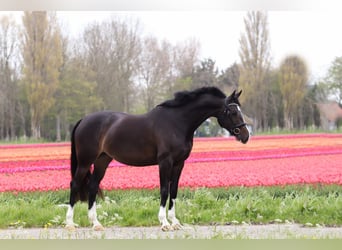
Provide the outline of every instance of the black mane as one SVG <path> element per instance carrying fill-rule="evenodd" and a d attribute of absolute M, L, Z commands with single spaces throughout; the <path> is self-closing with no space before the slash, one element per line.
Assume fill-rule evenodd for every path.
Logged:
<path fill-rule="evenodd" d="M 174 99 L 168 100 L 158 105 L 158 106 L 169 107 L 176 107 L 183 106 L 196 99 L 200 96 L 204 94 L 209 94 L 218 97 L 225 98 L 226 96 L 221 90 L 216 87 L 201 87 L 203 88 L 199 88 L 192 91 L 186 91 L 176 92 L 174 95 Z"/>

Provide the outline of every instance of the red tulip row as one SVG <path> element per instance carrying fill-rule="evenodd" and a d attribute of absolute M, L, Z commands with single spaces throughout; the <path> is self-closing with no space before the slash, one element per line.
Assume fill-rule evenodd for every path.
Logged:
<path fill-rule="evenodd" d="M 195 139 L 193 153 L 186 162 L 180 181 L 180 186 L 187 187 L 216 187 L 239 186 L 264 186 L 309 183 L 342 184 L 342 135 L 319 134 L 319 135 L 264 136 L 253 136 L 249 143 L 245 145 L 239 143 L 229 138 L 217 138 Z M 0 145 L 0 192 L 11 191 L 40 191 L 68 189 L 70 181 L 69 159 L 70 145 L 65 143 L 62 144 L 9 145 Z M 158 166 L 142 167 L 129 167 L 114 161 L 110 165 L 101 184 L 103 189 L 155 188 L 159 186 Z"/>

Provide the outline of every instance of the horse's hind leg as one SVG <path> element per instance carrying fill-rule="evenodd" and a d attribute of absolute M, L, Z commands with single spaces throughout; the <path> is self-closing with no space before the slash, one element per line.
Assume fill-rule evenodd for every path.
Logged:
<path fill-rule="evenodd" d="M 173 166 L 171 177 L 170 186 L 170 197 L 169 206 L 168 217 L 171 222 L 171 225 L 172 229 L 177 230 L 181 229 L 182 227 L 179 221 L 176 217 L 176 211 L 175 204 L 177 196 L 179 180 L 184 164 L 184 162 L 181 163 Z"/>
<path fill-rule="evenodd" d="M 70 198 L 69 205 L 66 216 L 66 228 L 70 230 L 75 230 L 76 225 L 73 220 L 74 210 L 74 206 L 78 199 L 79 193 L 83 182 L 89 171 L 89 168 L 82 168 L 78 167 L 74 177 L 70 184 Z M 81 197 L 82 200 L 85 197 Z"/>
<path fill-rule="evenodd" d="M 89 192 L 88 215 L 90 222 L 93 226 L 93 229 L 99 231 L 99 230 L 103 230 L 103 227 L 97 218 L 96 205 L 96 195 L 98 194 L 99 190 L 99 185 L 104 176 L 109 163 L 111 162 L 112 158 L 111 158 L 105 154 L 103 154 L 95 161 L 94 166 L 94 170 L 92 175 L 91 176 L 89 184 Z"/>

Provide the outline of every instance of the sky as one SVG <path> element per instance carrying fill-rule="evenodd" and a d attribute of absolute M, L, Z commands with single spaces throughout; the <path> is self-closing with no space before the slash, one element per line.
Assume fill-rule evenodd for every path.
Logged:
<path fill-rule="evenodd" d="M 103 11 L 62 11 L 57 13 L 65 31 L 75 37 L 81 34 L 86 25 L 94 21 L 100 21 L 107 20 L 114 15 L 119 15 L 125 17 L 132 17 L 139 20 L 144 35 L 153 35 L 160 39 L 166 39 L 174 44 L 193 38 L 197 39 L 201 45 L 201 59 L 208 58 L 213 59 L 220 70 L 226 69 L 235 62 L 239 63 L 239 38 L 245 30 L 243 20 L 248 11 L 219 11 L 215 10 L 183 11 L 157 11 L 119 11 L 115 12 Z M 306 62 L 310 72 L 310 80 L 314 81 L 325 76 L 330 65 L 336 56 L 342 56 L 342 34 L 341 30 L 342 18 L 342 12 L 337 10 L 316 10 L 276 11 L 267 11 L 273 67 L 277 67 L 286 56 L 295 54 L 303 58 Z"/>
<path fill-rule="evenodd" d="M 94 20 L 105 20 L 114 15 L 137 18 L 142 26 L 142 30 L 145 35 L 151 34 L 161 39 L 166 39 L 174 44 L 192 38 L 197 39 L 201 45 L 201 58 L 212 58 L 220 69 L 224 69 L 239 61 L 239 39 L 245 29 L 243 20 L 246 15 L 247 11 L 157 11 L 101 12 L 60 12 L 58 15 L 72 34 L 78 34 L 90 22 Z M 273 64 L 276 68 L 286 56 L 295 54 L 302 57 L 306 62 L 313 80 L 324 77 L 333 60 L 338 56 L 342 56 L 342 34 L 341 30 L 342 18 L 342 12 L 327 10 L 320 11 L 316 10 L 309 11 L 268 11 L 269 32 Z"/>

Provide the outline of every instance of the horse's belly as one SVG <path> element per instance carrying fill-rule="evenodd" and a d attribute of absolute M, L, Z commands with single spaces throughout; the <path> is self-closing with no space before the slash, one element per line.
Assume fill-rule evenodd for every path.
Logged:
<path fill-rule="evenodd" d="M 154 149 L 152 148 L 136 148 L 131 146 L 129 147 L 124 147 L 116 148 L 115 150 L 111 150 L 111 152 L 107 153 L 117 161 L 128 165 L 137 166 L 144 166 L 153 165 L 157 164 L 157 155 Z"/>
<path fill-rule="evenodd" d="M 156 165 L 157 163 L 158 162 L 154 159 L 150 158 L 143 157 L 145 158 L 135 157 L 130 157 L 114 156 L 113 158 L 117 161 L 127 165 L 134 166 L 145 166 Z"/>

